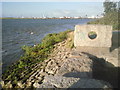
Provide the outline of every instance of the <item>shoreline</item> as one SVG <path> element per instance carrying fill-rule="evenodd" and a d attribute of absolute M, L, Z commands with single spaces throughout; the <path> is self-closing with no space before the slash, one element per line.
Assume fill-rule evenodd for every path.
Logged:
<path fill-rule="evenodd" d="M 111 32 L 115 33 L 115 34 L 119 34 L 120 32 L 119 30 L 115 30 Z M 5 52 L 5 51 L 1 51 L 1 52 Z M 23 50 L 21 49 L 21 50 Z M 118 41 L 118 40 L 117 41 Z M 23 51 L 22 52 L 23 52 Z M 24 54 L 24 53 L 23 53 Z M 10 66 L 11 66 L 11 65 Z"/>
<path fill-rule="evenodd" d="M 5 81 L 0 82 L 2 83 L 3 88 L 45 88 L 44 85 L 46 85 L 45 81 L 48 81 L 49 82 L 49 79 L 52 79 L 52 78 L 58 78 L 58 77 L 56 77 L 56 75 L 64 75 L 64 74 L 69 72 L 72 71 L 72 68 L 74 68 L 73 72 L 74 70 L 77 71 L 77 73 L 75 75 L 77 75 L 77 77 L 80 77 L 81 78 L 81 76 L 83 77 L 83 76 L 87 78 L 90 78 L 89 80 L 95 80 L 96 81 L 96 79 L 98 79 L 98 78 L 91 78 L 91 70 L 92 68 L 90 68 L 92 64 L 92 62 L 94 62 L 94 60 L 96 57 L 98 60 L 99 61 L 99 57 L 98 56 L 93 56 L 93 59 L 90 59 L 89 56 L 87 56 L 85 54 L 82 53 L 76 52 L 76 49 L 73 47 L 73 31 L 67 33 L 68 34 L 68 37 L 66 39 L 63 40 L 61 42 L 54 44 L 54 47 L 51 53 L 49 54 L 50 56 L 44 60 L 42 60 L 41 62 L 36 62 L 36 64 L 33 65 L 33 66 L 30 66 L 30 67 L 33 67 L 31 69 L 29 68 L 29 70 L 27 69 L 27 67 L 25 68 L 26 70 L 22 72 L 21 72 L 21 76 L 17 79 L 17 77 L 16 77 L 16 79 L 13 79 L 14 76 L 13 75 L 12 76 L 8 76 L 8 74 L 7 74 L 7 78 L 4 78 Z M 98 65 L 95 64 L 96 66 L 95 66 L 95 69 L 96 71 L 99 71 L 99 68 L 102 68 L 102 69 L 100 69 L 100 70 L 104 70 L 104 68 L 108 69 L 108 71 L 113 68 L 110 67 L 110 69 L 109 69 L 109 67 L 106 67 L 106 66 L 101 67 L 101 63 L 100 62 L 95 62 L 98 63 Z M 90 72 L 89 73 L 83 74 L 83 75 L 79 74 L 78 72 L 83 72 L 87 70 L 90 70 Z M 82 69 L 82 67 L 80 67 L 81 69 L 79 69 L 76 67 L 79 64 L 83 66 L 85 66 L 86 68 Z M 73 65 L 73 62 L 72 61 L 74 61 L 73 59 L 75 59 L 75 58 L 79 58 L 79 60 L 75 60 L 74 64 L 76 62 L 76 65 Z M 53 35 L 56 35 L 56 34 L 49 34 L 49 35 L 48 34 L 46 38 L 48 38 L 48 36 L 51 36 L 52 37 Z M 64 78 L 64 77 L 59 77 L 64 80 L 65 79 L 65 81 L 67 81 L 67 78 Z M 101 81 L 99 81 L 95 83 L 97 84 L 99 82 L 99 83 L 104 84 L 103 82 L 101 83 Z M 102 79 L 104 77 L 104 74 L 101 76 Z M 18 67 L 21 68 L 22 67 L 22 64 Z M 99 74 L 104 71 L 97 72 Z M 109 84 L 107 84 L 108 87 L 111 87 L 111 85 L 109 86 Z M 80 62 L 79 63 L 75 61 L 79 61 L 80 60 Z M 108 73 L 105 75 L 105 77 L 108 75 Z M 16 76 L 18 76 L 18 74 L 15 74 Z M 10 75 L 14 72 L 11 72 Z M 83 70 L 83 71 L 79 71 L 79 70 Z M 86 64 L 87 64 L 87 67 L 86 67 Z M 96 70 L 96 67 L 98 70 Z M 10 77 L 11 77 L 11 80 L 10 80 Z M 53 82 L 55 79 L 53 79 Z M 69 66 L 70 64 L 71 66 Z M 100 65 L 100 67 L 98 65 Z M 70 69 L 70 71 L 68 69 Z M 50 76 L 51 78 L 49 78 Z M 88 65 L 89 62 L 89 65 Z M 111 71 L 109 72 L 110 73 Z M 93 76 L 96 77 L 96 76 Z M 56 79 L 59 80 L 59 79 Z M 74 75 L 74 73 L 73 74 Z M 94 84 L 93 85 L 94 86 Z"/>
<path fill-rule="evenodd" d="M 95 18 L 0 18 L 1 19 L 38 19 L 42 20 L 47 19 L 97 19 Z"/>
<path fill-rule="evenodd" d="M 3 79 L 3 81 L 6 80 L 4 81 L 8 80 L 8 82 L 4 82 L 5 83 L 2 86 L 7 88 L 8 87 L 4 85 L 8 85 L 6 84 L 9 83 L 10 80 L 11 84 L 11 85 L 15 83 L 16 83 L 17 86 L 17 84 L 16 80 L 21 79 L 19 78 L 23 78 L 23 83 L 25 78 L 25 81 L 28 77 L 29 79 L 29 75 L 32 75 L 31 69 L 36 66 L 37 63 L 41 63 L 46 59 L 48 58 L 50 53 L 52 53 L 55 44 L 60 42 L 67 38 L 67 33 L 72 31 L 65 31 L 63 32 L 50 34 L 46 35 L 47 36 L 43 38 L 42 43 L 41 43 L 37 45 L 32 47 L 24 46 L 22 48 L 24 51 L 24 55 L 17 61 L 8 67 L 8 69 L 4 72 L 2 77 Z M 25 74 L 23 75 L 27 74 L 27 75 L 26 77 L 21 77 L 21 74 Z M 19 73 L 20 75 L 20 77 L 15 77 L 18 76 Z M 37 52 L 35 51 L 38 50 Z M 25 56 L 28 55 L 30 56 Z M 26 69 L 25 71 L 23 70 Z M 38 56 L 37 54 L 38 52 Z M 28 74 L 26 73 L 30 73 Z M 34 60 L 35 59 L 37 60 Z M 36 72 L 36 69 L 35 70 Z M 16 78 L 13 78 L 14 77 Z"/>
<path fill-rule="evenodd" d="M 119 30 L 115 30 L 111 32 L 114 32 L 112 33 L 119 34 L 120 32 Z M 23 50 L 21 49 L 23 53 L 24 54 Z M 16 60 L 14 63 L 17 62 Z M 12 65 L 13 64 L 9 65 L 12 66 Z M 117 38 L 116 40 L 118 41 Z M 3 52 L 2 50 L 1 52 Z M 53 32 L 53 34 L 54 34 L 54 33 Z M 119 38 L 119 35 L 118 36 Z"/>
<path fill-rule="evenodd" d="M 6 41 L 4 42 L 3 43 L 3 49 L 6 51 L 2 53 L 6 55 L 3 58 L 3 60 L 5 67 L 9 65 L 15 61 L 17 61 L 19 59 L 20 55 L 17 54 L 22 52 L 20 52 L 22 46 L 25 45 L 27 45 L 32 46 L 32 45 L 40 43 L 41 39 L 42 39 L 49 33 L 58 33 L 64 31 L 68 29 L 74 29 L 74 25 L 78 24 L 76 23 L 82 23 L 80 24 L 87 23 L 87 22 L 92 20 L 88 19 L 77 19 L 69 20 L 71 19 L 67 20 L 69 19 L 61 20 L 35 20 L 31 19 L 27 20 L 28 19 L 24 20 L 22 20 L 16 19 L 18 20 L 14 19 L 16 20 L 3 20 L 3 24 L 4 28 L 3 29 L 4 33 L 3 34 L 3 41 Z M 8 28 L 5 26 L 9 26 Z M 18 59 L 16 56 L 18 55 Z M 33 34 L 30 33 L 33 32 Z M 47 25 L 49 26 L 46 26 Z M 13 53 L 14 52 L 16 53 Z"/>

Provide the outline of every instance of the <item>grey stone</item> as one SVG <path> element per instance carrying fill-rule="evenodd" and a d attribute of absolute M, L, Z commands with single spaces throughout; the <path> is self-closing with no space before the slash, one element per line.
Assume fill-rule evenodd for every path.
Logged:
<path fill-rule="evenodd" d="M 37 88 L 41 85 L 37 82 L 36 82 L 32 85 L 36 88 Z"/>
<path fill-rule="evenodd" d="M 84 77 L 88 78 L 92 78 L 92 71 L 93 61 L 87 57 L 81 56 L 82 57 L 77 58 L 79 57 L 75 58 L 74 56 L 74 58 L 70 58 L 66 59 L 66 60 L 59 69 L 56 73 L 56 75 L 66 75 L 66 73 L 68 77 L 69 75 L 73 77 L 86 78 Z M 78 72 L 80 73 L 77 73 Z"/>
<path fill-rule="evenodd" d="M 32 82 L 28 81 L 27 82 L 26 86 L 28 87 L 31 86 Z"/>
<path fill-rule="evenodd" d="M 42 72 L 41 75 L 42 76 L 46 76 L 49 75 L 45 72 Z"/>
<path fill-rule="evenodd" d="M 55 73 L 58 68 L 58 67 L 55 61 L 53 60 L 51 60 L 51 62 L 50 60 L 45 68 L 45 71 L 49 73 L 50 74 L 55 74 Z"/>
<path fill-rule="evenodd" d="M 21 88 L 23 88 L 23 84 L 20 82 L 18 82 L 17 85 Z"/>
<path fill-rule="evenodd" d="M 10 88 L 12 88 L 12 85 L 10 80 L 5 86 L 5 87 Z"/>
<path fill-rule="evenodd" d="M 42 80 L 42 77 L 40 76 L 36 78 L 40 81 Z"/>
<path fill-rule="evenodd" d="M 2 87 L 5 85 L 4 81 L 1 81 L 0 83 Z"/>
<path fill-rule="evenodd" d="M 44 79 L 43 84 L 40 85 L 39 88 L 51 88 L 49 87 L 55 88 L 53 87 L 58 88 L 104 88 L 102 89 L 107 88 L 112 88 L 112 87 L 109 83 L 102 81 L 93 79 L 83 78 L 76 78 L 70 77 L 56 76 L 48 76 Z"/>
<path fill-rule="evenodd" d="M 74 45 L 75 47 L 84 46 L 99 47 L 111 47 L 111 43 L 112 33 L 112 26 L 106 25 L 77 25 L 75 26 L 74 37 Z M 91 39 L 88 37 L 88 33 L 91 32 L 92 31 L 96 32 L 97 36 L 95 39 Z"/>

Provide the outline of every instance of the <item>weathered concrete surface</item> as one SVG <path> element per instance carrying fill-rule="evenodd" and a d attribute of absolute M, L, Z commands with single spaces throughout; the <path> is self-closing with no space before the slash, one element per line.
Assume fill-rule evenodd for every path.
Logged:
<path fill-rule="evenodd" d="M 85 55 L 81 55 L 81 53 L 78 53 L 80 54 L 75 56 L 75 55 L 72 56 L 71 54 L 70 58 L 66 59 L 62 65 L 61 66 L 56 73 L 56 75 L 61 75 L 74 77 L 81 78 L 92 78 L 92 70 L 93 66 L 92 68 L 93 64 L 93 63 L 91 59 Z"/>
<path fill-rule="evenodd" d="M 45 77 L 45 78 L 43 82 L 44 83 L 40 85 L 39 88 L 100 88 L 104 90 L 106 88 L 111 88 L 112 86 L 108 83 L 104 81 L 92 79 L 84 78 L 76 78 L 70 77 L 56 76 L 49 76 Z"/>
<path fill-rule="evenodd" d="M 118 52 L 118 48 L 117 48 L 110 52 L 110 48 L 94 47 L 76 47 L 78 48 L 74 48 L 73 51 L 73 52 L 77 53 L 86 52 L 93 55 L 98 57 L 99 58 L 103 58 L 107 61 L 105 62 L 110 62 L 112 64 L 116 67 L 120 67 L 119 63 L 118 65 L 119 60 L 119 56 L 120 54 Z M 119 47 L 119 49 L 120 49 L 120 48 Z"/>
<path fill-rule="evenodd" d="M 76 47 L 80 46 L 84 46 L 99 47 L 111 47 L 111 43 L 112 33 L 112 26 L 106 25 L 77 25 L 75 26 L 74 37 L 74 46 Z M 91 39 L 88 37 L 88 33 L 91 32 L 92 31 L 96 32 L 97 36 L 95 39 Z"/>

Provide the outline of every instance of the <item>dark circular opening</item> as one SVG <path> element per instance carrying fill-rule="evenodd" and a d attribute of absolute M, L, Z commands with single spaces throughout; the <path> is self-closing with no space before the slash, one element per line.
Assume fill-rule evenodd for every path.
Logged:
<path fill-rule="evenodd" d="M 88 33 L 88 37 L 91 39 L 95 39 L 97 36 L 96 32 L 92 31 Z"/>

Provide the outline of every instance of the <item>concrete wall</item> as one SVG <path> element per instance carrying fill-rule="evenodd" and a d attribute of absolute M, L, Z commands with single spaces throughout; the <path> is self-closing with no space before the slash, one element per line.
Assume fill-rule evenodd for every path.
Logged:
<path fill-rule="evenodd" d="M 84 46 L 99 47 L 111 47 L 111 43 L 112 33 L 112 26 L 106 25 L 77 25 L 75 26 L 74 37 L 74 45 L 75 47 Z M 92 31 L 96 32 L 97 36 L 95 39 L 91 39 L 88 37 L 88 33 L 91 32 Z"/>

